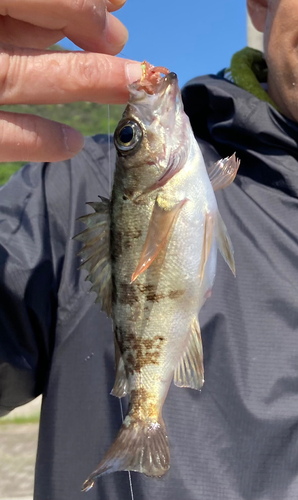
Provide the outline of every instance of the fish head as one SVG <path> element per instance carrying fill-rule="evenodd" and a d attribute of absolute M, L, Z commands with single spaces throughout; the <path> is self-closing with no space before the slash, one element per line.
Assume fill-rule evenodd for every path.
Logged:
<path fill-rule="evenodd" d="M 127 168 L 143 167 L 141 172 L 137 174 L 139 178 L 142 174 L 144 181 L 144 186 L 149 184 L 153 185 L 161 179 L 176 157 L 187 159 L 190 143 L 187 139 L 188 132 L 192 134 L 189 120 L 184 111 L 177 75 L 162 68 L 164 74 L 162 78 L 160 69 L 147 65 L 143 78 L 135 82 L 129 86 L 129 99 L 122 118 L 117 127 L 114 136 L 114 140 L 118 155 L 118 163 Z"/>

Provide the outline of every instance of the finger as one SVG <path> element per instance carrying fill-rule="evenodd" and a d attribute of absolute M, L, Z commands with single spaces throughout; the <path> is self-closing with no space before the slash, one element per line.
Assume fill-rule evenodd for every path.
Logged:
<path fill-rule="evenodd" d="M 2 0 L 0 4 L 0 15 L 7 16 L 43 28 L 53 30 L 60 30 L 77 45 L 86 50 L 106 53 L 111 54 L 115 54 L 121 51 L 128 37 L 126 29 L 123 24 L 108 12 L 106 6 L 106 0 L 21 0 Z"/>
<path fill-rule="evenodd" d="M 121 52 L 128 39 L 128 31 L 121 21 L 108 12 L 106 12 L 104 29 L 96 34 L 96 38 L 87 38 L 86 33 L 82 34 L 78 33 L 77 28 L 71 24 L 63 29 L 65 36 L 69 38 L 73 43 L 87 51 L 91 51 L 106 54 L 115 55 Z"/>
<path fill-rule="evenodd" d="M 67 29 L 63 30 L 53 30 L 36 26 L 10 17 L 0 16 L 0 43 L 5 44 L 9 44 L 15 46 L 40 49 L 44 49 L 57 42 L 66 36 L 71 39 L 71 33 L 68 33 Z M 101 47 L 100 53 L 109 53 L 114 55 L 121 51 L 124 45 L 121 41 L 119 46 L 119 28 L 121 32 L 123 26 L 118 19 L 111 15 L 107 14 L 105 37 L 98 48 Z M 85 48 L 85 42 L 77 37 L 72 39 L 78 47 Z M 125 27 L 126 36 L 125 41 L 127 40 L 127 31 Z"/>
<path fill-rule="evenodd" d="M 39 27 L 19 20 L 13 19 L 8 16 L 0 16 L 0 44 L 7 44 L 26 48 L 45 49 L 65 37 L 62 30 L 53 30 Z"/>
<path fill-rule="evenodd" d="M 100 103 L 126 103 L 128 96 L 127 85 L 141 78 L 142 74 L 140 63 L 107 55 L 79 52 L 68 52 L 40 51 L 28 49 L 0 48 L 0 105 L 9 104 L 54 104 L 78 101 L 90 101 Z"/>
<path fill-rule="evenodd" d="M 108 0 L 107 3 L 107 9 L 109 12 L 113 12 L 119 10 L 124 5 L 126 0 Z"/>
<path fill-rule="evenodd" d="M 9 113 L 0 111 L 0 162 L 11 161 L 61 161 L 75 156 L 82 148 L 84 144 L 84 139 L 80 132 L 65 125 L 32 115 L 24 114 Z"/>

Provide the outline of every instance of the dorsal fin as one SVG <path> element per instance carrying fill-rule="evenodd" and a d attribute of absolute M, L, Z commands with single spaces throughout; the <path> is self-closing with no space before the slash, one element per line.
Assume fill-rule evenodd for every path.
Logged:
<path fill-rule="evenodd" d="M 101 202 L 88 203 L 96 212 L 81 217 L 78 219 L 87 225 L 87 229 L 75 236 L 74 239 L 83 242 L 84 244 L 78 255 L 83 259 L 79 269 L 86 269 L 89 273 L 86 279 L 92 283 L 91 291 L 95 291 L 97 295 L 96 302 L 101 302 L 102 308 L 110 317 L 111 313 L 111 273 L 110 250 L 110 216 L 109 201 L 105 198 L 101 197 Z"/>
<path fill-rule="evenodd" d="M 129 391 L 127 375 L 126 374 L 124 362 L 121 354 L 118 342 L 114 333 L 115 358 L 115 363 L 116 373 L 115 382 L 111 394 L 119 398 L 126 396 Z"/>

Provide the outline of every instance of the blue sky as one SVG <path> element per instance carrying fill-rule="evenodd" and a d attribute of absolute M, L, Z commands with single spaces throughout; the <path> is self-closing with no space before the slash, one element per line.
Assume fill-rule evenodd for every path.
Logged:
<path fill-rule="evenodd" d="M 125 6 L 115 14 L 128 28 L 130 36 L 129 40 L 122 53 L 123 57 L 141 61 L 146 60 L 155 65 L 162 65 L 177 73 L 181 85 L 191 78 L 200 74 L 213 73 L 229 65 L 231 55 L 246 45 L 246 0 L 127 0 Z M 65 38 L 62 43 L 65 48 L 72 49 L 76 47 Z"/>

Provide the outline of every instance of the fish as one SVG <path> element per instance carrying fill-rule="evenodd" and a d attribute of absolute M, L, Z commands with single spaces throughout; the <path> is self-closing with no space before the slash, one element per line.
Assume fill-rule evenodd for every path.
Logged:
<path fill-rule="evenodd" d="M 82 260 L 81 269 L 87 270 L 89 279 L 103 310 L 112 318 L 114 335 L 116 375 L 112 394 L 120 399 L 128 394 L 130 402 L 127 414 L 115 440 L 97 467 L 83 484 L 82 491 L 87 491 L 94 485 L 95 479 L 105 474 L 118 471 L 134 471 L 153 477 L 162 477 L 170 468 L 170 454 L 167 433 L 162 414 L 162 408 L 172 380 L 176 386 L 201 390 L 204 380 L 203 351 L 198 314 L 206 299 L 210 296 L 216 272 L 217 249 L 235 275 L 235 266 L 232 243 L 219 212 L 214 192 L 227 186 L 234 180 L 240 163 L 235 154 L 216 163 L 208 172 L 199 146 L 194 136 L 189 119 L 184 110 L 177 75 L 163 67 L 155 67 L 144 61 L 142 78 L 129 86 L 129 100 L 114 134 L 114 139 L 117 155 L 111 199 L 100 197 L 100 201 L 89 203 L 94 212 L 79 218 L 88 227 L 75 238 L 84 243 L 79 253 Z"/>

